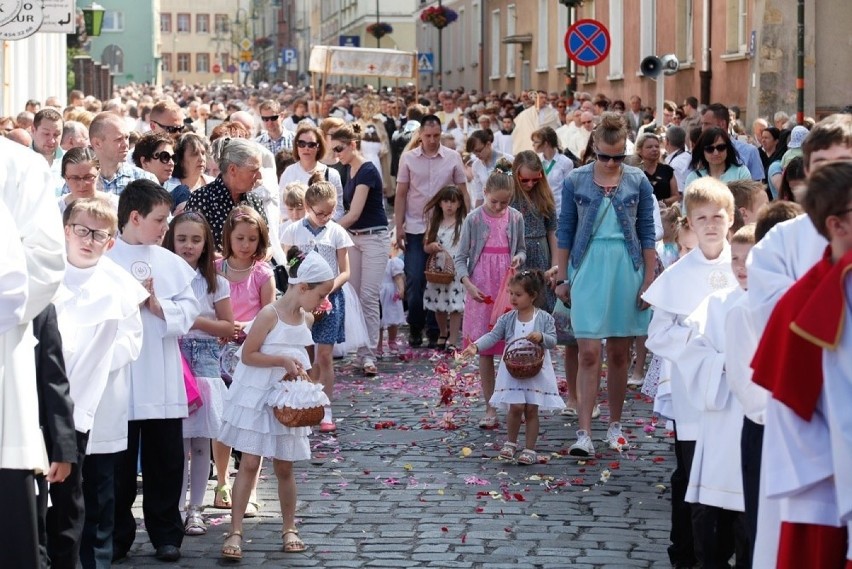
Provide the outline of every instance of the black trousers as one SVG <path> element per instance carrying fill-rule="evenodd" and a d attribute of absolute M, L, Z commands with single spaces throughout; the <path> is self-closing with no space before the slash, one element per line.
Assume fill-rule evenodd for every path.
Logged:
<path fill-rule="evenodd" d="M 115 473 L 117 458 L 121 453 L 95 454 L 86 456 L 83 466 L 83 493 L 85 505 L 85 516 L 79 558 L 84 569 L 109 569 L 112 564 L 115 511 Z"/>
<path fill-rule="evenodd" d="M 182 492 L 182 482 L 184 461 L 183 452 L 182 419 L 152 419 L 128 422 L 128 449 L 119 455 L 116 471 L 116 509 L 113 559 L 118 559 L 126 556 L 135 539 L 136 523 L 131 510 L 137 494 L 137 456 L 141 455 L 143 494 L 143 513 L 145 526 L 152 544 L 156 549 L 165 545 L 181 546 L 184 535 L 184 529 L 179 509 Z"/>
<path fill-rule="evenodd" d="M 40 564 L 35 487 L 35 473 L 31 470 L 0 469 L 0 486 L 3 490 L 0 494 L 0 555 L 3 561 L 3 566 L 18 569 L 37 569 Z"/>
<path fill-rule="evenodd" d="M 671 477 L 672 498 L 671 527 L 670 538 L 671 544 L 668 548 L 668 553 L 671 563 L 676 566 L 690 567 L 696 564 L 696 557 L 695 542 L 692 529 L 692 515 L 691 504 L 685 501 L 685 496 L 695 449 L 695 441 L 681 441 L 677 439 L 677 432 L 675 428 L 675 446 L 676 468 Z"/>
<path fill-rule="evenodd" d="M 746 522 L 748 531 L 749 551 L 753 557 L 756 539 L 760 485 L 760 480 L 764 426 L 754 422 L 744 416 L 741 438 L 741 456 Z"/>
<path fill-rule="evenodd" d="M 89 434 L 76 432 L 77 453 L 76 463 L 72 464 L 69 476 L 61 483 L 48 485 L 44 476 L 37 476 L 39 491 L 37 502 L 39 518 L 39 542 L 43 558 L 41 567 L 56 569 L 76 569 L 79 555 L 84 518 L 84 501 L 82 487 L 82 467 Z M 48 493 L 50 498 L 51 505 L 48 509 Z"/>
<path fill-rule="evenodd" d="M 751 568 L 751 556 L 748 543 L 746 520 L 744 512 L 732 511 L 713 506 L 692 503 L 692 511 L 693 533 L 696 540 L 696 552 L 703 569 L 730 569 L 728 562 L 732 555 L 736 554 L 736 568 L 741 569 Z"/>

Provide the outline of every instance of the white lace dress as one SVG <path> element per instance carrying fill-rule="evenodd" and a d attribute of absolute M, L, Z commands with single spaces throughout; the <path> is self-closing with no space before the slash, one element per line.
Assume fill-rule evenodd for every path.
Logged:
<path fill-rule="evenodd" d="M 310 427 L 289 428 L 278 422 L 267 400 L 275 385 L 286 373 L 283 367 L 258 367 L 248 366 L 240 362 L 236 368 L 233 381 L 227 393 L 222 427 L 219 437 L 221 442 L 241 452 L 288 461 L 306 460 L 310 458 L 310 448 L 308 436 L 311 432 Z M 304 322 L 298 325 L 290 325 L 279 320 L 267 336 L 260 350 L 263 354 L 286 355 L 298 359 L 306 370 L 311 367 L 305 347 L 314 344 L 310 330 Z"/>

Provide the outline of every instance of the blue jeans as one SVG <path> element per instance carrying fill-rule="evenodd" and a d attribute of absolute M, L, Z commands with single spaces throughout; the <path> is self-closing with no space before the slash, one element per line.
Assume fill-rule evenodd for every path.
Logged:
<path fill-rule="evenodd" d="M 414 234 L 406 233 L 404 261 L 404 269 L 406 280 L 406 300 L 408 307 L 407 321 L 412 335 L 422 335 L 424 328 L 428 328 L 429 337 L 437 338 L 439 334 L 436 320 L 433 313 L 424 309 L 423 300 L 426 285 L 425 272 L 427 257 L 423 248 L 424 234 Z"/>

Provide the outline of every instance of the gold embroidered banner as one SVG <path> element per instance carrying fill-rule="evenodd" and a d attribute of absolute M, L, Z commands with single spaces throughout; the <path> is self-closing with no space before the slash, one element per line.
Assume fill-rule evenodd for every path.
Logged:
<path fill-rule="evenodd" d="M 309 62 L 309 68 L 311 72 L 333 75 L 370 76 L 387 78 L 406 79 L 416 78 L 416 53 L 386 49 L 341 47 L 327 46 L 313 46 Z"/>

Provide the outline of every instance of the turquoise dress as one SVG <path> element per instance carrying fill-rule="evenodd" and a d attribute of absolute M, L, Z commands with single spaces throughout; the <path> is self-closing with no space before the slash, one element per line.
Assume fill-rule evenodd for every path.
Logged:
<path fill-rule="evenodd" d="M 636 271 L 626 246 L 624 236 L 609 197 L 604 197 L 598 211 L 594 226 L 598 227 L 588 246 L 585 257 L 577 270 L 570 264 L 569 279 L 571 283 L 571 321 L 575 337 L 579 339 L 600 339 L 612 337 L 646 336 L 651 314 L 651 310 L 639 310 L 637 306 L 637 296 L 644 277 L 644 264 Z"/>

